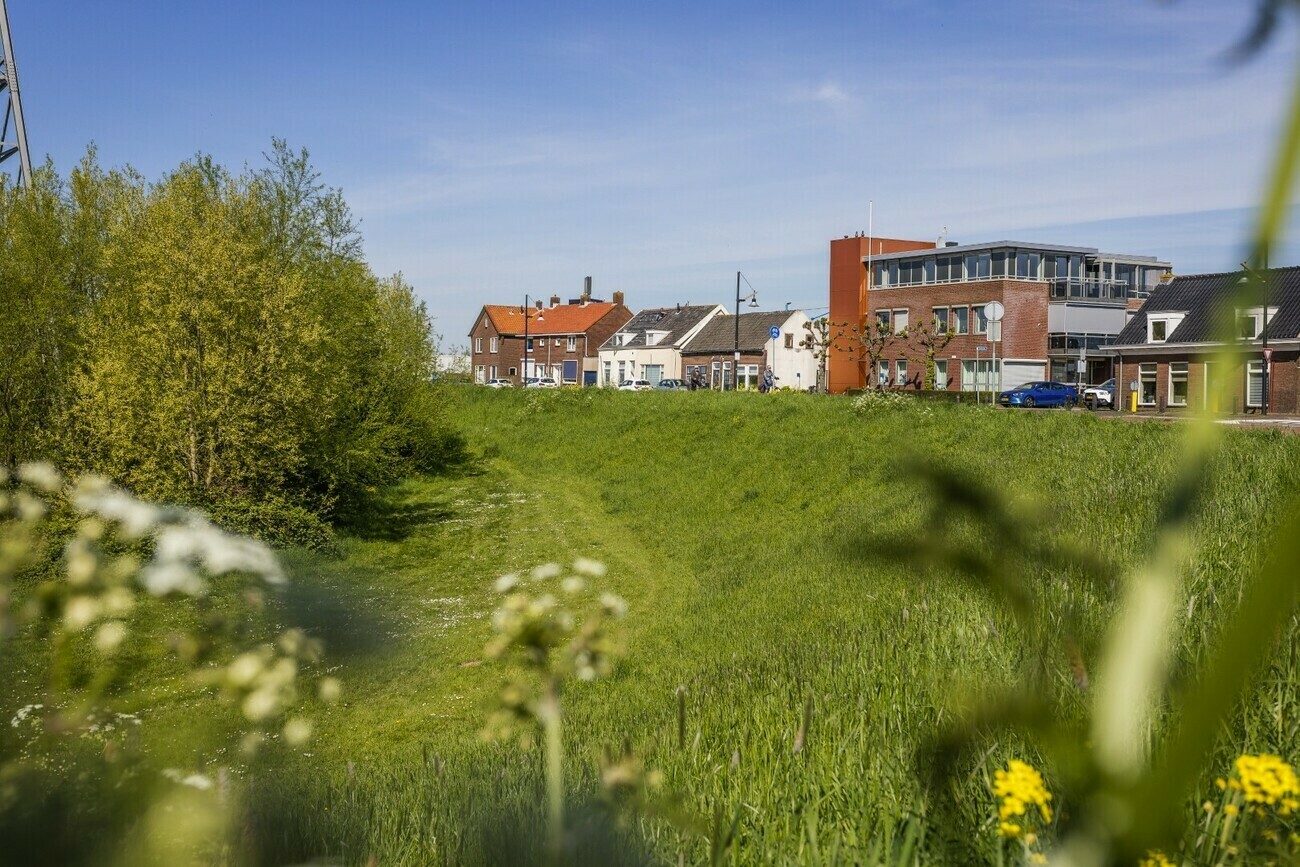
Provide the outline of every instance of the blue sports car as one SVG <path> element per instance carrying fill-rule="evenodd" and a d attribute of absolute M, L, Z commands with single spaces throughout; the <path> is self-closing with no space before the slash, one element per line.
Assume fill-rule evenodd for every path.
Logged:
<path fill-rule="evenodd" d="M 1075 387 L 1057 382 L 1030 382 L 999 394 L 998 403 L 1002 406 L 1010 407 L 1021 406 L 1028 408 L 1058 406 L 1075 406 L 1078 401 L 1078 394 Z"/>

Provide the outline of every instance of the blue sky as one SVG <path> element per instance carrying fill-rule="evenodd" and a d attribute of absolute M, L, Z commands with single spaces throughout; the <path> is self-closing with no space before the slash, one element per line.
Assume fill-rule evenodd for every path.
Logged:
<path fill-rule="evenodd" d="M 766 308 L 826 306 L 828 240 L 865 229 L 872 200 L 876 235 L 978 241 L 1008 239 L 1065 243 L 1169 258 L 1180 273 L 1231 268 L 1239 260 L 1291 80 L 1296 35 L 1290 19 L 1270 51 L 1241 66 L 1224 63 L 1225 51 L 1248 29 L 1255 4 L 1246 2 L 866 2 L 827 4 L 620 3 L 204 2 L 58 3 L 8 0 L 31 148 L 66 171 L 93 139 L 105 165 L 129 163 L 153 178 L 201 149 L 231 166 L 258 161 L 274 135 L 309 148 L 327 183 L 341 187 L 361 221 L 368 257 L 377 272 L 403 271 L 426 299 L 447 344 L 461 343 L 481 304 L 521 302 L 523 294 L 575 296 L 589 274 L 600 297 L 620 288 L 633 308 L 689 301 L 731 303 L 736 270 L 743 270 Z M 1300 263 L 1300 244 L 1275 254 L 1274 263 Z"/>

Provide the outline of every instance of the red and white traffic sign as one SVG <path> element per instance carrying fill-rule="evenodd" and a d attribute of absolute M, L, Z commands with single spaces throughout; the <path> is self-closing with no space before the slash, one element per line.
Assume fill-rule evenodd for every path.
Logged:
<path fill-rule="evenodd" d="M 1266 364 L 1270 362 L 1273 354 L 1273 347 L 1263 347 L 1263 358 Z"/>

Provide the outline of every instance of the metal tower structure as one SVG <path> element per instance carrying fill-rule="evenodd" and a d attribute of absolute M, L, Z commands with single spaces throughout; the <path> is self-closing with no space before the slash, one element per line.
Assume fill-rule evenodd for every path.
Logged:
<path fill-rule="evenodd" d="M 4 103 L 3 125 L 0 129 L 0 164 L 17 154 L 19 160 L 19 181 L 24 187 L 31 184 L 32 171 L 19 88 L 18 77 L 14 55 L 5 0 L 0 0 L 0 96 Z"/>

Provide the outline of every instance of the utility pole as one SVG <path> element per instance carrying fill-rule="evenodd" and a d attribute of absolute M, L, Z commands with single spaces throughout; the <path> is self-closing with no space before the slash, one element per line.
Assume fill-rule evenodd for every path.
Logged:
<path fill-rule="evenodd" d="M 0 0 L 0 63 L 0 97 L 4 102 L 4 114 L 3 125 L 0 129 L 0 163 L 15 155 L 19 157 L 19 183 L 28 188 L 32 181 L 32 169 L 28 149 L 26 131 L 20 95 L 18 78 L 5 0 Z"/>

